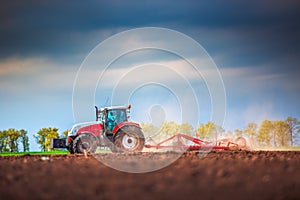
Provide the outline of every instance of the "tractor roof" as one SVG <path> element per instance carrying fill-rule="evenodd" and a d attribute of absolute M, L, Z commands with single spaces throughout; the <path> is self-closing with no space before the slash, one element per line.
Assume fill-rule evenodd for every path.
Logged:
<path fill-rule="evenodd" d="M 130 109 L 131 107 L 131 106 L 129 103 L 128 105 L 122 106 L 114 106 L 101 108 L 100 111 L 106 110 L 119 109 Z"/>

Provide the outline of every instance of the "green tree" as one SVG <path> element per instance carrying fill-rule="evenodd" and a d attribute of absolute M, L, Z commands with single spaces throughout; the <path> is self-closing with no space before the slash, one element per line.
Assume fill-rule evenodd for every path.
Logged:
<path fill-rule="evenodd" d="M 43 128 L 38 131 L 36 135 L 34 135 L 35 138 L 38 144 L 39 144 L 42 151 L 45 151 L 50 149 L 50 138 L 57 138 L 59 134 L 58 131 L 58 129 L 54 127 L 50 127 L 48 128 Z"/>
<path fill-rule="evenodd" d="M 220 135 L 222 135 L 227 136 L 231 134 L 230 130 L 228 133 L 225 133 L 225 129 L 221 126 L 220 125 L 216 125 L 216 128 L 217 136 Z"/>
<path fill-rule="evenodd" d="M 19 143 L 21 142 L 23 149 L 24 153 L 25 151 L 29 151 L 29 143 L 27 133 L 24 129 L 18 130 L 11 128 L 9 129 L 0 131 L 0 152 L 18 152 L 19 150 Z"/>
<path fill-rule="evenodd" d="M 258 130 L 257 141 L 265 145 L 269 146 L 271 143 L 272 137 L 274 133 L 274 126 L 272 121 L 268 120 L 263 120 Z"/>
<path fill-rule="evenodd" d="M 278 120 L 276 121 L 274 121 L 274 132 L 276 136 L 275 140 L 282 146 L 287 146 L 288 142 L 290 141 L 289 126 L 287 122 L 286 121 Z"/>
<path fill-rule="evenodd" d="M 8 146 L 9 142 L 8 135 L 6 130 L 2 130 L 4 131 L 0 131 L 0 152 L 8 152 L 9 150 Z"/>
<path fill-rule="evenodd" d="M 215 131 L 215 126 L 212 122 L 208 122 L 205 124 L 200 124 L 200 125 L 197 130 L 197 135 L 202 139 L 211 139 L 215 137 L 215 134 L 213 134 Z"/>
<path fill-rule="evenodd" d="M 189 124 L 188 123 L 184 123 L 180 125 L 172 121 L 171 121 L 163 123 L 160 127 L 155 126 L 151 123 L 141 123 L 141 125 L 143 132 L 146 137 L 149 136 L 154 136 L 152 137 L 156 139 L 154 140 L 161 140 L 176 134 L 180 133 L 188 135 L 192 135 L 193 131 L 193 127 Z"/>
<path fill-rule="evenodd" d="M 223 133 L 219 136 L 221 136 L 225 138 L 229 138 L 233 140 L 237 137 L 234 137 L 235 134 L 230 130 L 226 131 L 225 130 L 221 132 Z"/>
<path fill-rule="evenodd" d="M 197 130 L 197 134 L 201 139 L 212 140 L 217 140 L 219 134 L 225 131 L 224 130 L 221 126 L 219 126 L 214 123 L 210 121 L 205 124 L 200 124 L 199 128 Z"/>
<path fill-rule="evenodd" d="M 193 127 L 188 123 L 184 123 L 180 125 L 179 128 L 179 132 L 183 134 L 190 135 L 194 134 L 193 133 Z"/>
<path fill-rule="evenodd" d="M 141 125 L 143 132 L 146 137 L 148 136 L 152 136 L 158 133 L 159 127 L 154 126 L 152 123 L 141 123 Z"/>
<path fill-rule="evenodd" d="M 290 117 L 288 117 L 285 121 L 288 125 L 289 126 L 290 142 L 291 146 L 295 145 L 294 144 L 294 136 L 295 138 L 296 134 L 299 134 L 300 132 L 300 120 L 299 122 L 296 118 Z"/>
<path fill-rule="evenodd" d="M 68 130 L 66 130 L 62 133 L 61 138 L 67 138 L 68 136 Z"/>
<path fill-rule="evenodd" d="M 13 128 L 7 130 L 8 140 L 8 144 L 10 152 L 19 152 L 18 147 L 18 143 L 20 135 L 18 130 L 12 129 Z"/>
<path fill-rule="evenodd" d="M 27 135 L 27 131 L 26 131 L 23 129 L 22 128 L 19 132 L 19 137 L 21 141 L 21 143 L 23 147 L 23 152 L 28 152 L 29 150 L 29 139 Z"/>
<path fill-rule="evenodd" d="M 235 129 L 234 132 L 237 137 L 242 137 L 243 135 L 243 131 L 239 129 Z"/>
<path fill-rule="evenodd" d="M 179 125 L 172 121 L 168 122 L 163 123 L 160 129 L 161 133 L 165 136 L 168 137 L 166 136 L 170 136 L 178 133 L 180 128 L 180 125 Z"/>
<path fill-rule="evenodd" d="M 248 123 L 244 131 L 244 133 L 250 137 L 251 139 L 255 139 L 257 135 L 257 131 L 258 125 L 255 123 Z"/>

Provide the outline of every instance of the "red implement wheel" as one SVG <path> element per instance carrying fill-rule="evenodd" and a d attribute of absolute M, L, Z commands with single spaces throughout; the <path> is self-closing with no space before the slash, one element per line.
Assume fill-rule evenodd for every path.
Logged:
<path fill-rule="evenodd" d="M 235 142 L 238 146 L 239 149 L 246 149 L 247 147 L 247 143 L 246 139 L 242 137 L 237 137 L 239 138 L 236 138 Z"/>

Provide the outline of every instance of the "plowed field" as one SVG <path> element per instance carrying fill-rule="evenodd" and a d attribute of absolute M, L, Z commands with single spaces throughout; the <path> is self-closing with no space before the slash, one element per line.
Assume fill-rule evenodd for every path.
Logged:
<path fill-rule="evenodd" d="M 106 166 L 90 155 L 80 155 L 20 156 L 0 157 L 0 199 L 96 199 L 194 199 L 300 199 L 300 152 L 294 151 L 255 151 L 251 152 L 243 151 L 217 151 L 209 153 L 205 158 L 199 158 L 198 153 L 190 152 L 183 154 L 180 158 L 170 165 L 157 171 L 146 173 L 131 173 L 121 172 Z M 114 154 L 110 153 L 101 155 L 113 161 L 119 162 L 128 158 L 128 154 Z M 141 156 L 148 159 L 162 159 L 170 153 L 146 153 L 130 156 Z"/>

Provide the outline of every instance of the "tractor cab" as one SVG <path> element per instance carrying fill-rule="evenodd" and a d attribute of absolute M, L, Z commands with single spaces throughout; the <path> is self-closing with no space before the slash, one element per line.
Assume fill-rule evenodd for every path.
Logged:
<path fill-rule="evenodd" d="M 106 136 L 110 136 L 113 135 L 113 131 L 116 126 L 121 123 L 124 122 L 128 121 L 131 105 L 127 105 L 129 106 L 117 106 L 101 108 L 101 110 L 98 110 L 97 106 L 96 109 L 96 121 L 101 121 L 103 126 L 103 132 Z"/>

